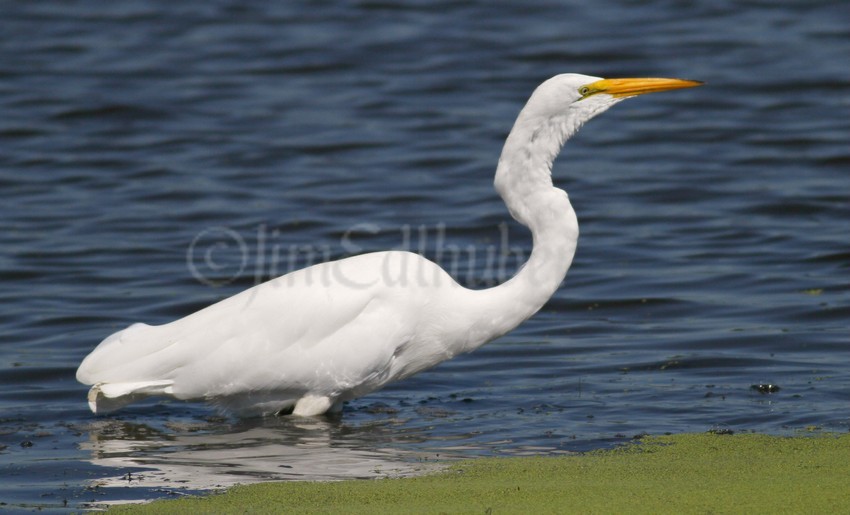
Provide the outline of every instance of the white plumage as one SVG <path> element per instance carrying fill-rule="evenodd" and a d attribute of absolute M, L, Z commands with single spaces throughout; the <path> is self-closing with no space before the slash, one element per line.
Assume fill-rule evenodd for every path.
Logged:
<path fill-rule="evenodd" d="M 520 114 L 506 142 L 497 167 L 495 185 L 515 219 L 529 227 L 533 235 L 533 251 L 527 264 L 507 283 L 485 290 L 470 290 L 459 285 L 437 265 L 416 254 L 398 251 L 371 253 L 312 266 L 263 283 L 171 323 L 159 326 L 135 324 L 106 338 L 79 366 L 77 380 L 92 387 L 87 398 L 93 412 L 107 411 L 146 396 L 159 395 L 211 401 L 244 415 L 287 412 L 306 417 L 340 409 L 343 402 L 366 394 L 477 347 L 509 331 L 539 310 L 558 288 L 572 261 L 578 236 L 578 223 L 565 191 L 552 187 L 551 167 L 564 142 L 585 122 L 620 100 L 637 94 L 694 86 L 700 83 L 671 79 L 604 79 L 574 74 L 554 76 L 537 88 Z"/>

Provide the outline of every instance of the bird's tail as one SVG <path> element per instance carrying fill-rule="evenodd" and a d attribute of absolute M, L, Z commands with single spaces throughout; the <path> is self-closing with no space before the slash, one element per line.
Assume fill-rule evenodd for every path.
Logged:
<path fill-rule="evenodd" d="M 98 383 L 92 386 L 88 394 L 88 403 L 92 413 L 102 413 L 112 411 L 128 404 L 149 396 L 173 394 L 173 380 L 159 380 L 157 381 L 123 382 L 119 383 Z"/>

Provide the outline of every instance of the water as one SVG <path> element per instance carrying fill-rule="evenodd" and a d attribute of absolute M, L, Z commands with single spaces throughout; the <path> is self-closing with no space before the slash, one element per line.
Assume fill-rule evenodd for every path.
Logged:
<path fill-rule="evenodd" d="M 59 2 L 3 3 L 0 19 L 0 246 L 0 503 L 12 510 L 83 508 L 113 502 L 173 496 L 246 481 L 416 474 L 445 458 L 532 453 L 547 454 L 611 446 L 640 434 L 725 429 L 786 434 L 812 429 L 847 431 L 850 426 L 850 291 L 847 225 L 850 214 L 850 67 L 850 3 L 834 2 L 619 2 L 596 8 L 584 4 L 460 2 L 360 3 L 331 8 L 297 3 Z M 437 258 L 467 285 L 484 288 L 512 273 L 531 247 L 526 231 L 510 221 L 491 184 L 495 161 L 515 115 L 537 83 L 564 70 L 604 76 L 676 76 L 704 80 L 706 87 L 629 100 L 586 126 L 555 165 L 555 182 L 569 191 L 583 228 L 578 253 L 564 286 L 538 315 L 506 337 L 430 371 L 349 404 L 339 419 L 231 419 L 204 405 L 153 401 L 98 418 L 87 412 L 84 387 L 73 380 L 77 364 L 104 336 L 133 322 L 166 323 L 290 268 L 370 250 L 406 248 Z M 779 392 L 761 395 L 752 384 L 778 384 Z"/>

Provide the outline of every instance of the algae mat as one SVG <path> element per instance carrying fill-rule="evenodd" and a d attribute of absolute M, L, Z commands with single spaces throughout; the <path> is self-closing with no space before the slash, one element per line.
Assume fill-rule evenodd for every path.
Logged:
<path fill-rule="evenodd" d="M 648 438 L 621 448 L 563 457 L 485 458 L 455 463 L 444 472 L 415 478 L 347 481 L 327 483 L 307 482 L 270 483 L 236 487 L 222 494 L 116 508 L 116 513 L 401 513 L 804 513 L 850 512 L 850 434 L 803 437 L 778 437 L 752 434 L 738 435 L 692 434 Z"/>

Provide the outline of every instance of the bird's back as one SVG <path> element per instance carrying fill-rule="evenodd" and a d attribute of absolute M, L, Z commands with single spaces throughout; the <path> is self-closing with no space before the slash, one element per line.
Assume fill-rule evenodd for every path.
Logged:
<path fill-rule="evenodd" d="M 428 349 L 429 345 L 439 345 L 436 335 L 429 333 L 429 313 L 440 304 L 441 293 L 459 287 L 440 267 L 418 255 L 405 252 L 379 252 L 316 265 L 266 282 L 171 323 L 159 326 L 135 324 L 108 337 L 82 362 L 77 373 L 78 380 L 122 397 L 143 394 L 166 394 L 183 399 L 208 398 L 250 409 L 251 399 L 287 405 L 308 392 L 351 397 L 376 389 L 399 375 L 406 375 L 412 341 L 418 347 L 412 351 L 429 361 L 439 362 L 440 348 Z"/>

